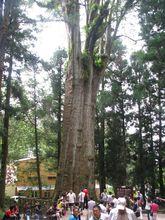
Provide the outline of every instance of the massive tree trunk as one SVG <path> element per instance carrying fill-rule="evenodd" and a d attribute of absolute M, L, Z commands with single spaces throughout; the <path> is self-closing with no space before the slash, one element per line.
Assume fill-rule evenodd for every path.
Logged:
<path fill-rule="evenodd" d="M 68 25 L 70 53 L 68 69 L 66 80 L 65 95 L 64 109 L 63 122 L 64 126 L 63 131 L 63 141 L 61 149 L 59 167 L 56 188 L 57 186 L 57 194 L 72 189 L 77 193 L 84 187 L 88 187 L 92 193 L 94 191 L 94 156 L 95 158 L 94 149 L 94 122 L 95 110 L 96 96 L 99 83 L 100 75 L 95 72 L 93 66 L 93 61 L 92 57 L 88 56 L 88 75 L 88 76 L 84 78 L 85 72 L 82 61 L 81 46 L 80 34 L 79 19 L 79 5 L 74 3 L 70 9 L 75 17 L 73 22 Z"/>
<path fill-rule="evenodd" d="M 63 141 L 61 149 L 60 158 L 59 169 L 57 181 L 57 193 L 60 193 L 65 190 L 73 189 L 77 193 L 84 187 L 88 187 L 93 193 L 94 189 L 94 156 L 95 158 L 94 149 L 94 121 L 95 111 L 96 95 L 98 87 L 99 81 L 99 74 L 96 74 L 93 70 L 93 62 L 91 57 L 89 61 L 90 70 L 88 79 L 84 79 L 80 48 L 79 28 L 75 26 L 72 29 L 73 33 L 72 36 L 75 40 L 73 41 L 76 42 L 72 47 L 72 57 L 70 57 L 70 62 L 68 71 L 67 75 L 65 93 L 64 113 L 63 120 L 64 127 L 63 134 Z"/>
<path fill-rule="evenodd" d="M 75 0 L 62 0 L 61 3 L 64 15 L 64 18 L 68 29 L 69 49 L 69 58 L 68 69 L 66 79 L 63 124 L 63 133 L 62 144 L 60 154 L 60 161 L 57 175 L 56 188 L 56 194 L 59 195 L 62 191 L 67 191 L 71 189 L 78 193 L 83 187 L 87 187 L 93 195 L 95 186 L 94 165 L 95 156 L 94 147 L 94 130 L 95 108 L 97 91 L 99 86 L 100 79 L 104 72 L 107 62 L 107 56 L 112 48 L 112 43 L 116 36 L 117 30 L 122 19 L 126 12 L 132 5 L 127 4 L 119 2 L 106 0 L 102 1 L 98 0 L 96 1 L 92 0 L 84 1 L 84 6 L 83 1 Z M 84 45 L 84 52 L 82 53 L 81 49 L 80 26 L 80 8 L 81 2 L 86 11 L 86 33 L 87 33 Z M 96 46 L 97 41 L 102 38 L 105 33 L 103 54 L 99 53 L 98 45 Z M 113 18 L 115 22 L 113 28 L 111 28 L 111 22 Z M 118 13 L 115 12 L 119 9 Z M 114 6 L 116 3 L 116 9 Z"/>

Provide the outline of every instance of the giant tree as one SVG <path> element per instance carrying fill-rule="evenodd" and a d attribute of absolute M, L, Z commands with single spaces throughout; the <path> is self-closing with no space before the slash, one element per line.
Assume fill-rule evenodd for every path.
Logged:
<path fill-rule="evenodd" d="M 115 0 L 107 0 L 103 1 L 97 0 L 88 0 L 84 1 L 74 0 L 64 0 L 59 2 L 59 6 L 61 6 L 64 19 L 67 27 L 69 48 L 69 58 L 65 88 L 65 96 L 63 120 L 63 137 L 60 156 L 60 160 L 56 184 L 57 194 L 72 189 L 77 193 L 83 187 L 88 187 L 93 194 L 94 190 L 94 183 L 95 179 L 94 172 L 94 163 L 95 159 L 94 148 L 94 124 L 95 112 L 96 96 L 100 81 L 103 75 L 111 54 L 111 50 L 115 41 L 118 28 L 123 18 L 128 10 L 133 7 L 136 1 L 129 0 L 125 1 Z M 84 20 L 86 19 L 86 37 L 83 47 L 81 42 L 80 15 L 83 11 L 87 14 Z"/>

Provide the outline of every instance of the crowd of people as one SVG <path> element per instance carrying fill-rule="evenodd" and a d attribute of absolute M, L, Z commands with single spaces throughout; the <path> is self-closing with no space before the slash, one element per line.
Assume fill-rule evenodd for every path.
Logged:
<path fill-rule="evenodd" d="M 116 197 L 111 193 L 107 193 L 106 189 L 100 194 L 100 198 L 96 201 L 90 196 L 87 188 L 81 190 L 77 196 L 72 190 L 59 196 L 52 204 L 52 205 L 46 208 L 46 214 L 43 216 L 42 208 L 39 202 L 36 202 L 33 208 L 33 216 L 32 213 L 32 207 L 28 203 L 28 202 L 24 204 L 23 211 L 23 218 L 26 220 L 34 219 L 37 220 L 43 219 L 43 217 L 50 220 L 60 220 L 64 218 L 70 220 L 81 220 L 84 210 L 86 210 L 86 218 L 90 220 L 143 220 L 143 216 L 142 213 L 144 209 L 148 220 L 157 220 L 157 216 L 159 208 L 158 201 L 165 201 L 165 199 L 157 197 L 157 198 L 152 200 L 149 196 L 144 202 L 143 196 L 139 191 L 131 196 L 121 197 Z M 18 205 L 15 201 L 15 204 L 11 205 L 9 209 L 5 211 L 5 216 L 4 214 L 3 220 L 10 220 L 8 219 L 19 220 L 20 216 Z M 70 213 L 68 218 L 68 213 Z"/>
<path fill-rule="evenodd" d="M 100 195 L 100 199 L 99 202 L 94 201 L 93 198 L 88 197 L 88 201 L 86 206 L 82 204 L 82 196 L 80 200 L 81 192 L 79 193 L 78 198 L 78 206 L 76 206 L 76 201 L 75 203 L 75 207 L 72 203 L 73 210 L 72 208 L 71 213 L 69 220 L 80 220 L 81 218 L 82 211 L 84 207 L 87 208 L 87 219 L 92 220 L 143 220 L 143 210 L 146 213 L 148 220 L 157 220 L 157 217 L 159 209 L 158 201 L 162 201 L 165 200 L 158 197 L 152 200 L 150 197 L 147 197 L 145 201 L 141 192 L 139 191 L 138 191 L 131 196 L 121 197 L 116 197 L 111 193 L 107 193 L 105 189 Z"/>

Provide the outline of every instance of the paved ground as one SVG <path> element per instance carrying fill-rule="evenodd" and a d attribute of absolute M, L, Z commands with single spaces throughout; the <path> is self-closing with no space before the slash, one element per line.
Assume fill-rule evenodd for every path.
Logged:
<path fill-rule="evenodd" d="M 157 220 L 165 220 L 165 214 L 159 213 L 158 216 Z M 143 220 L 147 220 L 147 217 L 144 213 L 143 218 Z"/>
<path fill-rule="evenodd" d="M 159 213 L 158 216 L 157 220 L 165 220 L 165 214 Z M 87 220 L 87 214 L 86 209 L 83 214 L 83 216 L 81 216 L 81 220 Z M 69 214 L 68 212 L 67 216 L 63 217 L 62 220 L 68 220 L 69 218 Z M 147 215 L 145 214 L 143 214 L 143 220 L 148 220 L 147 217 Z"/>

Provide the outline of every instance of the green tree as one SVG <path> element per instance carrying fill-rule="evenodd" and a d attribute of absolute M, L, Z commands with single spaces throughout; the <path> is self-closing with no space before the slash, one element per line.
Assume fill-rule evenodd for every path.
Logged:
<path fill-rule="evenodd" d="M 8 157 L 8 153 L 9 145 L 8 147 L 9 123 L 9 118 L 13 113 L 10 103 L 11 94 L 12 88 L 12 78 L 14 78 L 12 75 L 18 71 L 18 63 L 24 61 L 27 63 L 27 57 L 31 57 L 31 53 L 28 53 L 27 47 L 24 40 L 27 39 L 27 36 L 33 36 L 28 34 L 31 31 L 25 30 L 20 30 L 20 23 L 22 22 L 29 21 L 25 15 L 20 9 L 21 1 L 3 1 L 4 14 L 7 12 L 6 16 L 3 21 L 8 23 L 3 23 L 7 29 L 5 33 L 5 39 L 3 34 L 1 40 L 2 40 L 1 44 L 3 53 L 1 58 L 1 77 L 2 78 L 4 63 L 5 65 L 5 74 L 8 74 L 6 88 L 3 90 L 7 92 L 2 107 L 4 106 L 4 110 L 5 112 L 3 120 L 4 122 L 2 126 L 2 151 L 1 170 L 1 174 L 0 179 L 1 183 L 0 185 L 1 189 L 0 198 L 0 207 L 3 207 L 4 203 L 5 189 L 5 182 L 6 166 Z"/>
<path fill-rule="evenodd" d="M 150 63 L 151 69 L 150 67 L 151 72 L 155 75 L 155 79 L 157 83 L 156 90 L 156 94 L 155 92 L 157 102 L 156 111 L 157 112 L 156 116 L 158 120 L 157 135 L 158 133 L 159 138 L 157 141 L 157 150 L 158 156 L 159 176 L 160 192 L 162 196 L 164 194 L 163 171 L 163 157 L 164 153 L 162 136 L 163 138 L 163 122 L 164 102 L 163 98 L 164 94 L 164 76 L 163 78 L 164 70 L 164 56 L 165 52 L 164 45 L 165 34 L 164 32 L 165 28 L 164 23 L 165 25 L 165 14 L 164 16 L 165 9 L 165 5 L 163 0 L 159 1 L 155 1 L 149 0 L 146 6 L 145 1 L 141 1 L 139 17 L 141 22 L 142 30 L 142 36 L 145 41 L 146 45 L 146 56 L 145 58 L 148 63 Z"/>
<path fill-rule="evenodd" d="M 127 175 L 128 175 L 127 171 L 128 161 L 128 134 L 127 130 L 128 126 L 127 122 L 129 114 L 128 111 L 130 103 L 129 99 L 130 97 L 129 93 L 128 80 L 128 76 L 129 70 L 127 61 L 123 59 L 124 53 L 124 48 L 119 41 L 118 48 L 116 53 L 116 57 L 113 64 L 111 64 L 110 70 L 108 74 L 109 76 L 110 91 L 109 89 L 109 99 L 108 104 L 109 110 L 107 110 L 107 131 L 106 138 L 107 142 L 106 153 L 106 158 L 107 176 L 113 186 L 114 186 L 115 192 L 117 187 L 128 184 Z M 117 171 L 118 175 L 115 175 Z M 120 161 L 119 163 L 116 161 Z"/>

